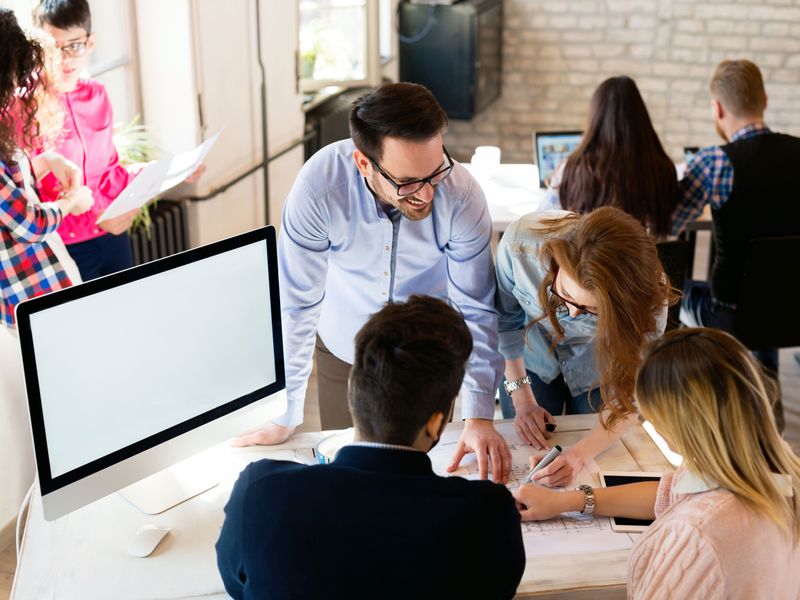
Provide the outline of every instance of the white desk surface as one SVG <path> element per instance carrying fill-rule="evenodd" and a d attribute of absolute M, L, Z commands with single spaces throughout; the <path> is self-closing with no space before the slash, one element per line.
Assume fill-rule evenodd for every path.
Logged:
<path fill-rule="evenodd" d="M 44 522 L 40 498 L 37 490 L 28 516 L 21 555 L 11 596 L 12 600 L 172 599 L 216 599 L 227 598 L 217 570 L 214 547 L 223 519 L 223 508 L 238 473 L 249 462 L 265 457 L 292 459 L 297 456 L 308 458 L 312 447 L 327 433 L 298 434 L 281 446 L 239 449 L 224 447 L 226 476 L 222 484 L 158 516 L 143 515 L 115 493 L 54 522 Z M 517 597 L 558 598 L 625 598 L 627 550 L 604 553 L 530 558 Z M 637 426 L 595 460 L 603 470 L 666 471 L 671 466 L 641 427 Z M 153 554 L 143 559 L 131 557 L 126 552 L 127 541 L 141 525 L 148 522 L 173 528 Z M 595 423 L 596 417 L 592 415 L 558 417 L 560 443 L 574 443 Z M 449 427 L 457 428 L 462 425 L 455 423 Z"/>
<path fill-rule="evenodd" d="M 500 164 L 493 167 L 488 171 L 474 167 L 469 163 L 462 165 L 475 177 L 485 194 L 495 233 L 503 232 L 510 224 L 526 214 L 538 210 L 547 203 L 547 191 L 539 187 L 538 170 L 535 164 Z"/>

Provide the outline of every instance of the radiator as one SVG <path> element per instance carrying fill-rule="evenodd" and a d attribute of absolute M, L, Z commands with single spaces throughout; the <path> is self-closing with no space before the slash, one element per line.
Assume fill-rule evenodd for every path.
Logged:
<path fill-rule="evenodd" d="M 155 205 L 150 207 L 151 224 L 149 229 L 141 228 L 130 234 L 134 265 L 138 265 L 188 249 L 188 232 L 186 211 L 183 202 L 168 200 L 159 200 Z"/>

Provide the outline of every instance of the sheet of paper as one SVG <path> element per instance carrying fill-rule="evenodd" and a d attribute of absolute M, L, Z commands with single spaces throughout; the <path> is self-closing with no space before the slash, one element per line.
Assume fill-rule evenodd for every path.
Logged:
<path fill-rule="evenodd" d="M 97 219 L 96 223 L 119 216 L 128 212 L 139 208 L 154 198 L 182 182 L 188 176 L 200 165 L 221 134 L 219 131 L 193 150 L 163 159 L 147 165 L 116 198 Z"/>
<path fill-rule="evenodd" d="M 551 555 L 594 553 L 632 548 L 633 539 L 629 534 L 614 532 L 611 528 L 609 518 L 586 516 L 576 513 L 566 513 L 552 520 L 522 523 L 523 540 L 527 557 Z M 447 473 L 446 469 L 452 458 L 461 432 L 455 429 L 444 433 L 440 442 L 429 454 L 435 473 L 444 476 L 459 476 L 469 479 L 479 479 L 477 460 L 474 454 L 467 455 L 454 473 Z M 512 468 L 507 488 L 512 491 L 517 489 L 530 471 L 529 457 L 535 453 L 532 447 L 521 442 L 514 429 L 512 422 L 495 423 L 497 429 L 508 443 L 512 454 Z M 598 466 L 593 460 L 577 477 L 577 482 L 595 486 L 599 485 Z M 550 441 L 554 443 L 560 442 L 557 432 Z"/>

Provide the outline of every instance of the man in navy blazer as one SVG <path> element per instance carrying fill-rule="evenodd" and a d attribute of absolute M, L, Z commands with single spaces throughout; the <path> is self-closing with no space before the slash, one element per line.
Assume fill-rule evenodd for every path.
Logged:
<path fill-rule="evenodd" d="M 519 518 L 512 496 L 504 486 L 486 481 L 468 481 L 458 477 L 441 478 L 433 472 L 427 453 L 438 441 L 450 417 L 472 348 L 472 338 L 461 315 L 442 301 L 414 295 L 405 303 L 389 303 L 366 323 L 356 337 L 355 360 L 349 381 L 349 406 L 355 426 L 355 442 L 341 449 L 330 465 L 308 466 L 286 461 L 262 460 L 248 466 L 240 475 L 225 510 L 226 518 L 216 547 L 218 566 L 227 591 L 235 599 L 326 598 L 474 598 L 483 600 L 513 597 L 526 565 Z"/>

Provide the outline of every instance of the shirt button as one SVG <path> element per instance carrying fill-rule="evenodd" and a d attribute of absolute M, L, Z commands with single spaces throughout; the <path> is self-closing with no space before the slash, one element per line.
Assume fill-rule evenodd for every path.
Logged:
<path fill-rule="evenodd" d="M 387 271 L 385 271 L 384 274 L 384 276 L 389 276 L 389 272 Z"/>
<path fill-rule="evenodd" d="M 74 232 L 70 232 L 69 236 L 71 237 L 69 238 L 73 238 L 75 237 L 75 233 Z"/>
<path fill-rule="evenodd" d="M 390 246 L 386 245 L 384 246 L 384 250 L 388 252 L 389 250 L 390 252 Z"/>
<path fill-rule="evenodd" d="M 382 292 L 382 296 L 388 296 L 388 293 L 386 292 Z"/>

